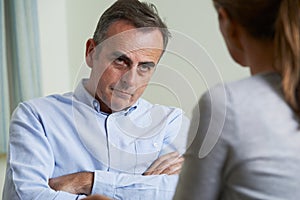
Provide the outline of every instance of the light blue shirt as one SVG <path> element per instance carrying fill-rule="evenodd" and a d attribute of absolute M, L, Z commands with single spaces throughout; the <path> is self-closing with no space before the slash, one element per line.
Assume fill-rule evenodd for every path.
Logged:
<path fill-rule="evenodd" d="M 28 101 L 20 104 L 13 114 L 10 129 L 10 137 L 5 184 L 3 194 L 3 200 L 28 199 L 48 200 L 52 199 L 73 200 L 81 198 L 85 195 L 75 195 L 65 192 L 52 190 L 48 184 L 48 179 L 72 173 L 85 171 L 94 172 L 94 181 L 91 194 L 99 193 L 115 199 L 160 199 L 164 200 L 172 199 L 178 179 L 178 175 L 157 175 L 143 176 L 142 174 L 156 159 L 164 154 L 175 151 L 184 152 L 185 148 L 189 121 L 183 114 L 182 110 L 160 105 L 154 105 L 140 98 L 132 107 L 122 111 L 109 114 L 101 112 L 99 102 L 87 92 L 83 85 L 83 80 L 73 93 L 69 93 L 62 95 L 53 95 Z"/>

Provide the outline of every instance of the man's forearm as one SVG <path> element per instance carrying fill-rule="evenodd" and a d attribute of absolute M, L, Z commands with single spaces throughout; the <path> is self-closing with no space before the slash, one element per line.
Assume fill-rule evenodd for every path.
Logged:
<path fill-rule="evenodd" d="M 172 175 L 179 174 L 181 170 L 182 165 L 184 161 L 184 160 L 183 156 L 180 156 L 178 152 L 171 152 L 160 157 L 152 163 L 150 167 L 142 174 L 145 175 L 159 175 L 163 174 Z"/>
<path fill-rule="evenodd" d="M 49 184 L 51 188 L 57 191 L 62 191 L 74 194 L 84 194 L 88 195 L 93 194 L 99 194 L 104 195 L 113 199 L 115 195 L 120 196 L 125 199 L 129 199 L 134 196 L 143 197 L 147 192 L 147 196 L 151 197 L 151 199 L 156 199 L 171 200 L 176 188 L 176 186 L 178 179 L 178 175 L 150 175 L 146 176 L 140 175 L 134 175 L 118 173 L 114 173 L 105 171 L 98 171 L 92 172 L 82 172 L 66 175 L 59 177 L 50 179 Z"/>
<path fill-rule="evenodd" d="M 80 172 L 66 175 L 50 179 L 49 182 L 49 186 L 56 191 L 63 191 L 75 194 L 83 194 L 88 195 L 97 193 L 111 197 L 117 193 L 123 194 L 120 196 L 130 197 L 130 192 L 134 191 L 133 194 L 142 195 L 138 193 L 138 191 L 149 190 L 148 192 L 152 191 L 154 195 L 161 194 L 158 196 L 163 196 L 168 199 L 175 190 L 178 176 L 168 176 L 171 175 L 179 174 L 184 159 L 177 152 L 173 152 L 160 157 L 154 161 L 149 169 L 142 175 L 134 175 L 95 170 L 95 172 Z"/>
<path fill-rule="evenodd" d="M 79 173 L 75 173 L 62 176 L 54 178 L 49 179 L 49 186 L 53 189 L 57 191 L 63 191 L 68 192 L 74 194 L 81 194 L 90 195 L 92 190 L 93 183 L 94 177 L 94 172 L 77 172 Z"/>

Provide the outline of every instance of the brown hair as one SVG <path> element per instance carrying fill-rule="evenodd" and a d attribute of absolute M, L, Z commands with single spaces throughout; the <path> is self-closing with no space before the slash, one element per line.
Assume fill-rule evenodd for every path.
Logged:
<path fill-rule="evenodd" d="M 281 4 L 275 26 L 276 27 L 275 42 L 275 48 L 276 60 L 277 62 L 275 66 L 282 76 L 283 79 L 282 82 L 284 94 L 287 101 L 292 107 L 299 116 L 300 114 L 300 110 L 299 106 L 300 102 L 300 41 L 300 0 L 283 0 Z"/>
<path fill-rule="evenodd" d="M 216 7 L 221 6 L 228 12 L 229 16 L 239 23 L 241 25 L 254 37 L 260 39 L 265 39 L 273 41 L 275 45 L 274 52 L 274 69 L 279 72 L 282 77 L 282 85 L 284 96 L 287 101 L 299 117 L 300 115 L 300 0 L 213 0 Z"/>
<path fill-rule="evenodd" d="M 166 48 L 170 34 L 165 23 L 161 19 L 159 16 L 155 5 L 142 2 L 137 1 L 139 0 L 118 0 L 110 7 L 106 10 L 100 18 L 97 25 L 93 38 L 97 45 L 104 41 L 106 38 L 106 34 L 109 27 L 113 22 L 120 20 L 126 20 L 133 24 L 137 28 L 159 28 L 162 34 L 163 38 L 164 45 L 164 49 Z"/>

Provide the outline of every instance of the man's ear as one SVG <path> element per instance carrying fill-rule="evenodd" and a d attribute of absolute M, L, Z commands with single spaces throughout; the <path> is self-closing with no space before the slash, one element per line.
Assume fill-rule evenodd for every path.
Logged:
<path fill-rule="evenodd" d="M 93 59 L 95 55 L 94 55 L 96 51 L 96 44 L 94 40 L 93 39 L 89 39 L 86 43 L 86 46 L 85 57 L 87 65 L 91 68 L 93 67 Z"/>

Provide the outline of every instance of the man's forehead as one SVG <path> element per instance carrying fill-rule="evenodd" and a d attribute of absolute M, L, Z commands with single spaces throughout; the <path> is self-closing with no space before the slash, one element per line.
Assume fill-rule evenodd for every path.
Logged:
<path fill-rule="evenodd" d="M 112 55 L 113 57 L 117 57 L 117 55 L 125 55 L 129 58 L 133 59 L 138 56 L 138 57 L 146 59 L 155 59 L 158 57 L 160 57 L 163 51 L 162 45 L 158 42 L 154 42 L 144 41 L 142 40 L 148 38 L 131 38 L 131 39 L 120 37 L 113 37 L 113 38 L 106 40 L 102 45 L 103 50 L 107 53 L 104 54 Z"/>
<path fill-rule="evenodd" d="M 118 55 L 127 55 L 129 56 L 133 54 L 137 54 L 150 55 L 161 52 L 163 50 L 159 48 L 152 48 L 148 47 L 142 48 L 138 46 L 128 45 L 124 46 L 118 45 L 114 46 L 112 45 L 108 45 L 106 49 L 107 53 Z"/>
<path fill-rule="evenodd" d="M 122 20 L 118 20 L 109 25 L 108 30 L 107 28 L 106 36 L 107 38 L 120 34 L 135 34 L 140 32 L 142 33 L 151 32 L 160 29 L 157 27 L 137 27 L 131 22 L 130 21 L 121 19 Z"/>
<path fill-rule="evenodd" d="M 112 24 L 108 30 L 107 35 L 107 39 L 104 41 L 105 45 L 110 46 L 118 46 L 127 48 L 128 50 L 143 49 L 149 49 L 147 48 L 154 49 L 163 49 L 163 39 L 162 34 L 160 30 L 156 28 L 137 28 L 132 25 L 127 23 L 123 21 L 118 21 L 113 24 Z"/>

